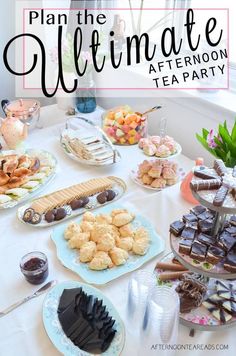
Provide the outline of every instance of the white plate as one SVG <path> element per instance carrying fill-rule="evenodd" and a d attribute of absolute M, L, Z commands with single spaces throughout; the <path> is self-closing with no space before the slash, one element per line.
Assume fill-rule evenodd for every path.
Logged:
<path fill-rule="evenodd" d="M 135 168 L 131 170 L 130 175 L 131 179 L 138 185 L 146 189 L 148 189 L 154 191 L 161 191 L 172 187 L 177 184 L 185 177 L 185 173 L 183 169 L 182 168 L 178 168 L 178 179 L 176 183 L 172 185 L 168 185 L 163 188 L 155 188 L 148 185 L 143 184 L 142 180 L 139 178 L 138 177 L 137 172 L 137 168 Z"/>
<path fill-rule="evenodd" d="M 152 156 L 148 155 L 144 153 L 143 149 L 140 148 L 140 149 L 146 157 L 149 157 L 154 159 L 155 158 L 160 160 L 171 159 L 176 157 L 181 154 L 182 150 L 182 148 L 180 144 L 176 142 L 176 152 L 166 157 L 159 157 L 154 155 Z"/>
<path fill-rule="evenodd" d="M 19 208 L 17 212 L 17 216 L 20 221 L 21 222 L 26 225 L 38 228 L 46 228 L 66 221 L 71 218 L 74 218 L 86 212 L 87 211 L 91 211 L 97 208 L 99 208 L 111 203 L 117 200 L 124 194 L 126 190 L 126 186 L 125 182 L 121 179 L 117 177 L 109 177 L 114 183 L 113 187 L 112 185 L 112 190 L 114 190 L 116 194 L 116 197 L 111 201 L 109 201 L 103 204 L 98 203 L 96 197 L 99 193 L 94 195 L 90 197 L 90 200 L 88 204 L 83 208 L 78 209 L 73 211 L 69 205 L 64 205 L 63 207 L 68 211 L 67 215 L 64 219 L 50 223 L 43 219 L 42 220 L 39 224 L 31 224 L 24 221 L 23 218 L 24 213 L 27 208 L 30 208 L 32 201 L 31 201 L 24 205 Z"/>
<path fill-rule="evenodd" d="M 28 194 L 21 197 L 15 198 L 8 202 L 1 204 L 0 205 L 0 209 L 4 209 L 11 208 L 24 202 L 30 199 L 43 190 L 43 188 L 53 180 L 56 174 L 57 162 L 56 158 L 50 153 L 48 151 L 33 149 L 28 149 L 24 152 L 19 153 L 19 152 L 13 150 L 3 151 L 0 153 L 0 157 L 3 155 L 16 154 L 20 155 L 27 154 L 30 156 L 37 157 L 42 163 L 43 161 L 46 166 L 47 164 L 51 167 L 51 173 L 42 180 L 35 188 L 31 189 L 29 189 L 29 193 Z"/>

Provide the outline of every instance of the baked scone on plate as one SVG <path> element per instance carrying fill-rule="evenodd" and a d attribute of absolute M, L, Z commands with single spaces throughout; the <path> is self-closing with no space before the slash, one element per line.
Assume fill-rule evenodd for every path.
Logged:
<path fill-rule="evenodd" d="M 77 235 L 82 232 L 80 225 L 77 223 L 72 221 L 72 222 L 69 223 L 64 232 L 64 238 L 67 240 L 71 239 L 74 235 Z"/>
<path fill-rule="evenodd" d="M 109 251 L 109 254 L 113 263 L 117 266 L 125 264 L 129 256 L 128 252 L 120 248 L 116 247 L 113 248 L 113 249 Z"/>
<path fill-rule="evenodd" d="M 115 226 L 120 227 L 124 225 L 126 225 L 130 223 L 135 217 L 135 215 L 131 213 L 125 212 L 117 214 L 113 217 L 113 221 L 112 222 Z"/>
<path fill-rule="evenodd" d="M 95 254 L 97 249 L 96 244 L 96 243 L 92 241 L 87 241 L 89 242 L 84 243 L 81 248 L 80 251 L 79 256 L 80 262 L 86 263 L 90 262 L 93 258 Z"/>
<path fill-rule="evenodd" d="M 93 258 L 89 264 L 89 268 L 93 270 L 103 270 L 112 267 L 113 265 L 112 261 L 108 254 L 109 253 L 107 253 L 103 251 L 100 251 L 96 252 Z"/>
<path fill-rule="evenodd" d="M 124 237 L 120 238 L 117 238 L 116 241 L 116 246 L 124 250 L 128 251 L 132 250 L 133 244 L 134 241 L 132 237 Z"/>
<path fill-rule="evenodd" d="M 111 250 L 111 249 L 115 247 L 115 239 L 111 234 L 107 233 L 101 238 L 100 239 L 97 245 L 97 250 L 99 251 L 103 251 L 107 252 Z"/>
<path fill-rule="evenodd" d="M 84 243 L 88 242 L 90 237 L 90 233 L 77 233 L 79 234 L 74 234 L 72 238 L 70 238 L 68 244 L 70 248 L 75 249 L 80 249 Z"/>
<path fill-rule="evenodd" d="M 147 253 L 149 246 L 149 242 L 148 240 L 144 238 L 140 238 L 140 239 L 134 241 L 132 249 L 133 253 L 137 255 L 145 255 Z"/>

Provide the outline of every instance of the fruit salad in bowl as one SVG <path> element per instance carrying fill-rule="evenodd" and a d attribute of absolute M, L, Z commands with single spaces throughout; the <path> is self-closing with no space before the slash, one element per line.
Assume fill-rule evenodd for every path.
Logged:
<path fill-rule="evenodd" d="M 126 145 L 130 145 L 137 144 L 140 140 L 142 138 L 146 137 L 147 133 L 147 115 L 143 116 L 140 113 L 136 112 L 126 105 L 114 108 L 107 111 L 102 115 L 103 122 L 102 126 L 104 131 L 110 139 L 113 144 Z"/>

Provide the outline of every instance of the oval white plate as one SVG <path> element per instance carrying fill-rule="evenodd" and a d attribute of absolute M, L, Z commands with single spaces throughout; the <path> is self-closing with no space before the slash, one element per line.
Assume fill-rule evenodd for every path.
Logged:
<path fill-rule="evenodd" d="M 105 356 L 119 356 L 121 353 L 124 346 L 125 336 L 125 330 L 124 325 L 116 309 L 110 301 L 102 292 L 95 288 L 84 283 L 73 281 L 67 281 L 56 285 L 56 286 L 49 291 L 44 300 L 43 307 L 43 320 L 45 329 L 50 339 L 59 352 L 66 356 L 88 356 L 92 354 L 81 350 L 79 347 L 75 346 L 71 340 L 66 336 L 59 322 L 57 311 L 59 300 L 64 289 L 69 289 L 82 287 L 85 292 L 94 296 L 103 301 L 104 305 L 106 305 L 107 310 L 115 321 L 114 327 L 115 327 L 117 331 L 111 344 L 107 351 L 101 354 Z"/>
<path fill-rule="evenodd" d="M 48 151 L 33 149 L 28 149 L 25 151 L 20 153 L 16 151 L 12 150 L 6 151 L 2 151 L 0 154 L 0 158 L 2 156 L 1 155 L 16 154 L 27 154 L 31 156 L 35 156 L 39 158 L 41 161 L 46 160 L 50 162 L 49 166 L 50 166 L 52 170 L 50 174 L 43 179 L 34 189 L 30 189 L 28 194 L 23 196 L 16 199 L 12 199 L 12 200 L 6 203 L 0 204 L 0 209 L 4 209 L 11 208 L 24 202 L 30 199 L 36 195 L 36 194 L 41 192 L 45 186 L 51 182 L 54 178 L 56 174 L 57 162 L 56 158 L 49 152 Z"/>
<path fill-rule="evenodd" d="M 181 154 L 182 150 L 182 148 L 180 144 L 176 142 L 176 152 L 166 157 L 159 157 L 154 155 L 152 156 L 148 155 L 144 153 L 143 149 L 140 148 L 140 149 L 146 157 L 149 157 L 154 159 L 155 158 L 160 160 L 171 159 L 176 157 Z"/>
<path fill-rule="evenodd" d="M 137 168 L 131 170 L 130 175 L 131 179 L 138 185 L 146 189 L 152 190 L 155 191 L 161 191 L 172 187 L 179 183 L 185 176 L 185 173 L 183 169 L 182 168 L 178 168 L 178 180 L 176 183 L 172 185 L 168 185 L 163 188 L 155 188 L 148 185 L 143 184 L 142 180 L 137 176 Z"/>

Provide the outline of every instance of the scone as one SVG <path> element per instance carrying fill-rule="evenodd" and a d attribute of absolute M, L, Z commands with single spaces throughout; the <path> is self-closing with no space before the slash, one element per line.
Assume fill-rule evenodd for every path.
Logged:
<path fill-rule="evenodd" d="M 88 242 L 90 237 L 90 234 L 88 233 L 77 233 L 79 234 L 74 234 L 72 238 L 69 239 L 68 246 L 73 249 L 80 249 L 84 243 Z"/>
<path fill-rule="evenodd" d="M 122 213 L 126 213 L 129 211 L 126 209 L 114 209 L 111 213 L 112 218 L 116 215 Z"/>
<path fill-rule="evenodd" d="M 93 213 L 89 212 L 85 212 L 83 215 L 83 221 L 95 222 L 96 220 L 96 218 Z"/>
<path fill-rule="evenodd" d="M 79 255 L 80 262 L 86 263 L 91 261 L 93 258 L 96 252 L 96 243 L 93 242 L 93 241 L 89 241 L 85 243 L 81 247 Z"/>
<path fill-rule="evenodd" d="M 133 253 L 137 255 L 145 255 L 147 253 L 149 246 L 149 242 L 148 240 L 144 238 L 140 238 L 140 239 L 134 241 L 132 249 Z"/>
<path fill-rule="evenodd" d="M 102 224 L 112 224 L 112 217 L 108 214 L 100 214 L 96 216 L 96 222 Z"/>
<path fill-rule="evenodd" d="M 135 216 L 133 214 L 126 212 L 125 213 L 121 213 L 116 215 L 113 217 L 113 221 L 112 221 L 115 226 L 120 227 L 124 225 L 126 225 L 131 222 L 134 218 Z"/>
<path fill-rule="evenodd" d="M 64 238 L 67 240 L 71 239 L 73 236 L 78 234 L 82 232 L 79 224 L 75 223 L 76 222 L 71 222 L 67 227 L 64 232 Z"/>
<path fill-rule="evenodd" d="M 111 259 L 107 253 L 103 251 L 100 251 L 96 252 L 93 258 L 89 264 L 89 268 L 93 270 L 103 270 L 113 266 L 112 260 Z"/>
<path fill-rule="evenodd" d="M 117 238 L 116 241 L 116 246 L 124 250 L 128 251 L 132 250 L 133 244 L 134 241 L 132 237 L 125 237 L 121 238 Z"/>
<path fill-rule="evenodd" d="M 146 239 L 148 242 L 150 238 L 149 239 L 149 234 L 147 230 L 143 227 L 141 227 L 137 229 L 134 233 L 134 240 L 136 241 L 140 239 Z"/>
<path fill-rule="evenodd" d="M 131 236 L 131 238 L 134 234 L 134 232 L 131 224 L 126 224 L 119 228 L 119 232 L 122 238 L 123 237 L 127 237 Z"/>
<path fill-rule="evenodd" d="M 102 239 L 104 235 L 105 235 L 108 233 L 115 238 L 118 236 L 119 236 L 119 232 L 117 228 L 116 227 L 112 225 L 95 223 L 93 226 L 93 230 L 91 232 L 91 240 L 97 243 L 101 241 L 99 240 Z"/>
<path fill-rule="evenodd" d="M 148 175 L 153 178 L 159 178 L 161 176 L 162 170 L 162 166 L 158 165 L 154 166 L 149 170 Z"/>
<path fill-rule="evenodd" d="M 83 221 L 80 223 L 80 227 L 82 231 L 83 232 L 91 232 L 93 229 L 93 222 L 87 221 Z"/>
<path fill-rule="evenodd" d="M 113 236 L 111 234 L 107 233 L 101 238 L 97 244 L 97 250 L 99 251 L 103 251 L 107 252 L 111 250 L 111 249 L 115 247 L 115 240 Z"/>
<path fill-rule="evenodd" d="M 156 180 L 155 178 L 151 184 L 151 187 L 156 188 L 164 188 L 166 185 L 166 180 L 163 178 L 157 178 Z"/>
<path fill-rule="evenodd" d="M 125 264 L 129 256 L 128 252 L 120 248 L 116 247 L 114 247 L 109 253 L 110 256 L 113 263 L 117 266 Z"/>

